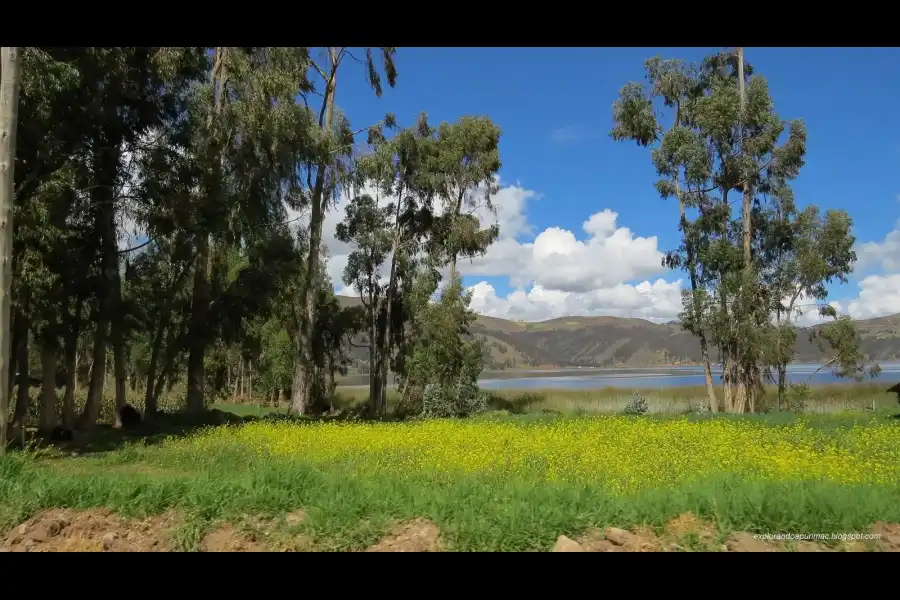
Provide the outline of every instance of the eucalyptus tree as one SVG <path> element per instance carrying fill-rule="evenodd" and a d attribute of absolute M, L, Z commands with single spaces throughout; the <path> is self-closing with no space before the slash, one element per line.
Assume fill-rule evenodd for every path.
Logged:
<path fill-rule="evenodd" d="M 355 131 L 351 130 L 348 119 L 336 108 L 337 75 L 348 59 L 364 65 L 369 83 L 377 98 L 382 95 L 382 78 L 374 58 L 375 50 L 379 53 L 388 85 L 392 88 L 396 83 L 397 71 L 394 61 L 395 47 L 365 48 L 365 59 L 357 58 L 353 49 L 345 47 L 327 47 L 321 49 L 325 60 L 312 60 L 310 69 L 320 77 L 324 86 L 313 126 L 314 149 L 312 158 L 305 154 L 303 176 L 305 187 L 303 200 L 309 205 L 310 217 L 308 235 L 307 264 L 300 287 L 300 296 L 303 304 L 292 390 L 292 410 L 303 415 L 311 408 L 311 383 L 315 378 L 315 361 L 313 346 L 316 335 L 317 290 L 320 277 L 319 261 L 321 254 L 322 228 L 329 201 L 338 192 L 342 178 L 351 166 L 355 135 L 369 130 L 370 140 L 379 138 L 381 125 L 393 125 L 393 118 L 389 114 L 383 123 Z M 301 94 L 308 109 L 312 90 Z"/>
<path fill-rule="evenodd" d="M 374 413 L 380 406 L 381 384 L 379 366 L 379 348 L 376 342 L 379 338 L 379 323 L 383 301 L 383 285 L 380 271 L 392 249 L 392 235 L 389 227 L 390 207 L 382 206 L 370 196 L 366 194 L 353 198 L 345 210 L 345 219 L 336 227 L 336 238 L 345 243 L 354 245 L 355 249 L 349 254 L 343 275 L 343 283 L 355 287 L 365 312 L 366 331 L 369 360 L 369 389 L 371 408 Z"/>
<path fill-rule="evenodd" d="M 696 67 L 676 59 L 665 60 L 655 56 L 645 62 L 647 85 L 633 82 L 623 87 L 613 106 L 614 127 L 609 135 L 616 141 L 632 140 L 642 147 L 654 146 L 652 158 L 658 174 L 662 177 L 655 185 L 663 199 L 673 197 L 677 200 L 680 214 L 679 229 L 682 233 L 681 245 L 677 252 L 669 253 L 666 262 L 670 268 L 686 268 L 691 287 L 685 298 L 685 314 L 681 321 L 682 327 L 698 337 L 707 393 L 707 404 L 713 412 L 717 411 L 718 403 L 714 388 L 707 336 L 702 321 L 706 297 L 698 276 L 696 224 L 688 218 L 686 200 L 682 192 L 681 173 L 689 157 L 674 152 L 684 135 L 687 115 L 685 110 L 697 85 Z M 672 120 L 668 127 L 661 124 L 653 103 L 659 99 L 666 108 L 673 111 Z"/>
<path fill-rule="evenodd" d="M 497 176 L 501 166 L 499 149 L 500 129 L 487 117 L 464 116 L 455 123 L 443 123 L 439 126 L 430 171 L 435 174 L 437 194 L 441 202 L 442 214 L 435 227 L 440 238 L 443 251 L 450 268 L 450 280 L 455 279 L 457 272 L 457 261 L 459 257 L 471 257 L 484 253 L 486 249 L 499 235 L 499 229 L 496 223 L 484 229 L 480 228 L 480 221 L 474 213 L 480 209 L 489 214 L 495 214 L 492 197 L 498 190 Z"/>
<path fill-rule="evenodd" d="M 280 247 L 285 241 L 280 233 L 272 234 L 285 219 L 284 201 L 295 178 L 298 154 L 307 144 L 308 114 L 295 100 L 297 93 L 307 89 L 305 78 L 309 64 L 307 49 L 288 47 L 218 47 L 196 50 L 204 62 L 205 80 L 196 80 L 189 95 L 183 98 L 183 110 L 174 114 L 166 124 L 164 140 L 144 153 L 141 168 L 142 217 L 150 236 L 188 237 L 193 247 L 191 314 L 188 330 L 188 410 L 197 411 L 204 408 L 206 350 L 216 335 L 215 309 L 228 300 L 240 278 L 230 267 L 229 257 L 246 252 L 248 247 L 269 241 Z M 243 268 L 257 271 L 262 265 L 246 263 Z M 284 254 L 273 250 L 279 258 Z"/>
<path fill-rule="evenodd" d="M 409 267 L 421 250 L 423 241 L 431 235 L 433 223 L 434 182 L 440 176 L 434 156 L 437 146 L 433 130 L 427 121 L 426 115 L 421 115 L 415 126 L 399 131 L 392 139 L 379 141 L 375 146 L 374 152 L 360 161 L 360 173 L 376 186 L 378 193 L 391 199 L 383 211 L 388 239 L 389 267 L 380 302 L 375 311 L 377 325 L 374 340 L 369 341 L 375 345 L 375 368 L 370 377 L 376 392 L 372 400 L 372 409 L 377 414 L 383 413 L 387 379 L 398 321 L 402 323 L 403 317 L 396 310 L 402 310 L 401 289 Z"/>
<path fill-rule="evenodd" d="M 14 181 L 20 76 L 19 47 L 3 47 L 0 51 L 0 454 L 5 453 L 7 440 L 7 426 L 9 399 L 8 389 L 10 346 L 11 340 L 9 328 L 12 285 L 12 269 L 13 203 Z"/>

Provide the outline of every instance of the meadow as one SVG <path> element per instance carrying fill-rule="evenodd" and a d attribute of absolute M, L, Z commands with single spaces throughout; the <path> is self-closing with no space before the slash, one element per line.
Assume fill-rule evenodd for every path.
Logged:
<path fill-rule="evenodd" d="M 358 550 L 374 545 L 399 524 L 425 518 L 438 528 L 443 550 L 548 551 L 560 534 L 575 538 L 595 529 L 646 527 L 660 531 L 686 513 L 714 526 L 715 538 L 701 549 L 718 549 L 731 532 L 826 533 L 864 532 L 877 522 L 900 524 L 900 425 L 885 397 L 876 402 L 876 410 L 839 411 L 840 401 L 849 402 L 854 391 L 817 391 L 821 404 L 805 414 L 782 413 L 741 416 L 709 416 L 661 410 L 683 391 L 659 399 L 657 415 L 600 414 L 614 396 L 587 391 L 564 399 L 509 393 L 492 398 L 495 410 L 474 419 L 375 423 L 339 418 L 321 421 L 286 420 L 272 408 L 222 404 L 212 413 L 227 424 L 194 428 L 174 416 L 163 417 L 159 436 L 129 438 L 107 430 L 93 445 L 80 448 L 75 455 L 50 448 L 14 453 L 0 461 L 0 530 L 5 532 L 44 509 L 107 509 L 125 517 L 140 518 L 167 513 L 180 515 L 169 534 L 172 549 L 195 550 L 203 547 L 205 536 L 225 524 L 249 539 L 264 539 L 267 546 L 285 549 Z M 550 408 L 574 405 L 582 406 L 563 415 Z M 692 549 L 691 541 L 680 542 L 679 549 Z M 351 407 L 355 398 L 343 396 Z"/>

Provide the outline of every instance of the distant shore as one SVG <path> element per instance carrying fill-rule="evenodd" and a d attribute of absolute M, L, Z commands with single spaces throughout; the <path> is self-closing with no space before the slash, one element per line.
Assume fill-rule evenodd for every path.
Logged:
<path fill-rule="evenodd" d="M 525 369 L 484 370 L 479 380 L 486 381 L 497 381 L 523 379 L 544 378 L 601 377 L 607 379 L 634 378 L 684 377 L 697 376 L 700 365 L 675 365 L 670 366 L 638 367 L 531 368 Z M 337 383 L 341 387 L 348 388 L 368 386 L 368 374 L 354 374 L 338 379 Z M 791 363 L 790 368 L 802 367 L 804 371 L 812 372 L 821 365 L 806 363 Z M 883 367 L 898 367 L 900 363 L 890 361 L 882 364 Z M 388 384 L 393 386 L 394 380 L 393 375 L 389 373 Z M 713 368 L 714 377 L 718 377 L 718 370 Z M 846 380 L 849 385 L 853 380 Z"/>

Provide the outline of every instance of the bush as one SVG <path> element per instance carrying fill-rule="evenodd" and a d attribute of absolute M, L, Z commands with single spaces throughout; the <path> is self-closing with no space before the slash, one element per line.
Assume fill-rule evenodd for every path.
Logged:
<path fill-rule="evenodd" d="M 440 384 L 430 383 L 424 387 L 422 402 L 422 416 L 429 418 L 442 418 L 451 417 L 456 415 L 455 404 Z"/>
<path fill-rule="evenodd" d="M 644 415 L 649 409 L 647 403 L 643 396 L 636 390 L 632 390 L 629 402 L 624 411 L 627 415 Z"/>
<path fill-rule="evenodd" d="M 804 411 L 811 396 L 811 390 L 808 384 L 788 384 L 785 396 L 785 405 L 781 408 L 786 411 L 798 414 Z"/>

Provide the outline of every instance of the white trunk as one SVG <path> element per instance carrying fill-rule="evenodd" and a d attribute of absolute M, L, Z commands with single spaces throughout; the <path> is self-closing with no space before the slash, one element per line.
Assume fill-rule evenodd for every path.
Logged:
<path fill-rule="evenodd" d="M 11 340 L 11 302 L 12 280 L 13 210 L 14 175 L 20 75 L 20 56 L 18 47 L 1 47 L 0 52 L 0 454 L 4 454 L 6 449 L 9 408 L 9 389 Z"/>

